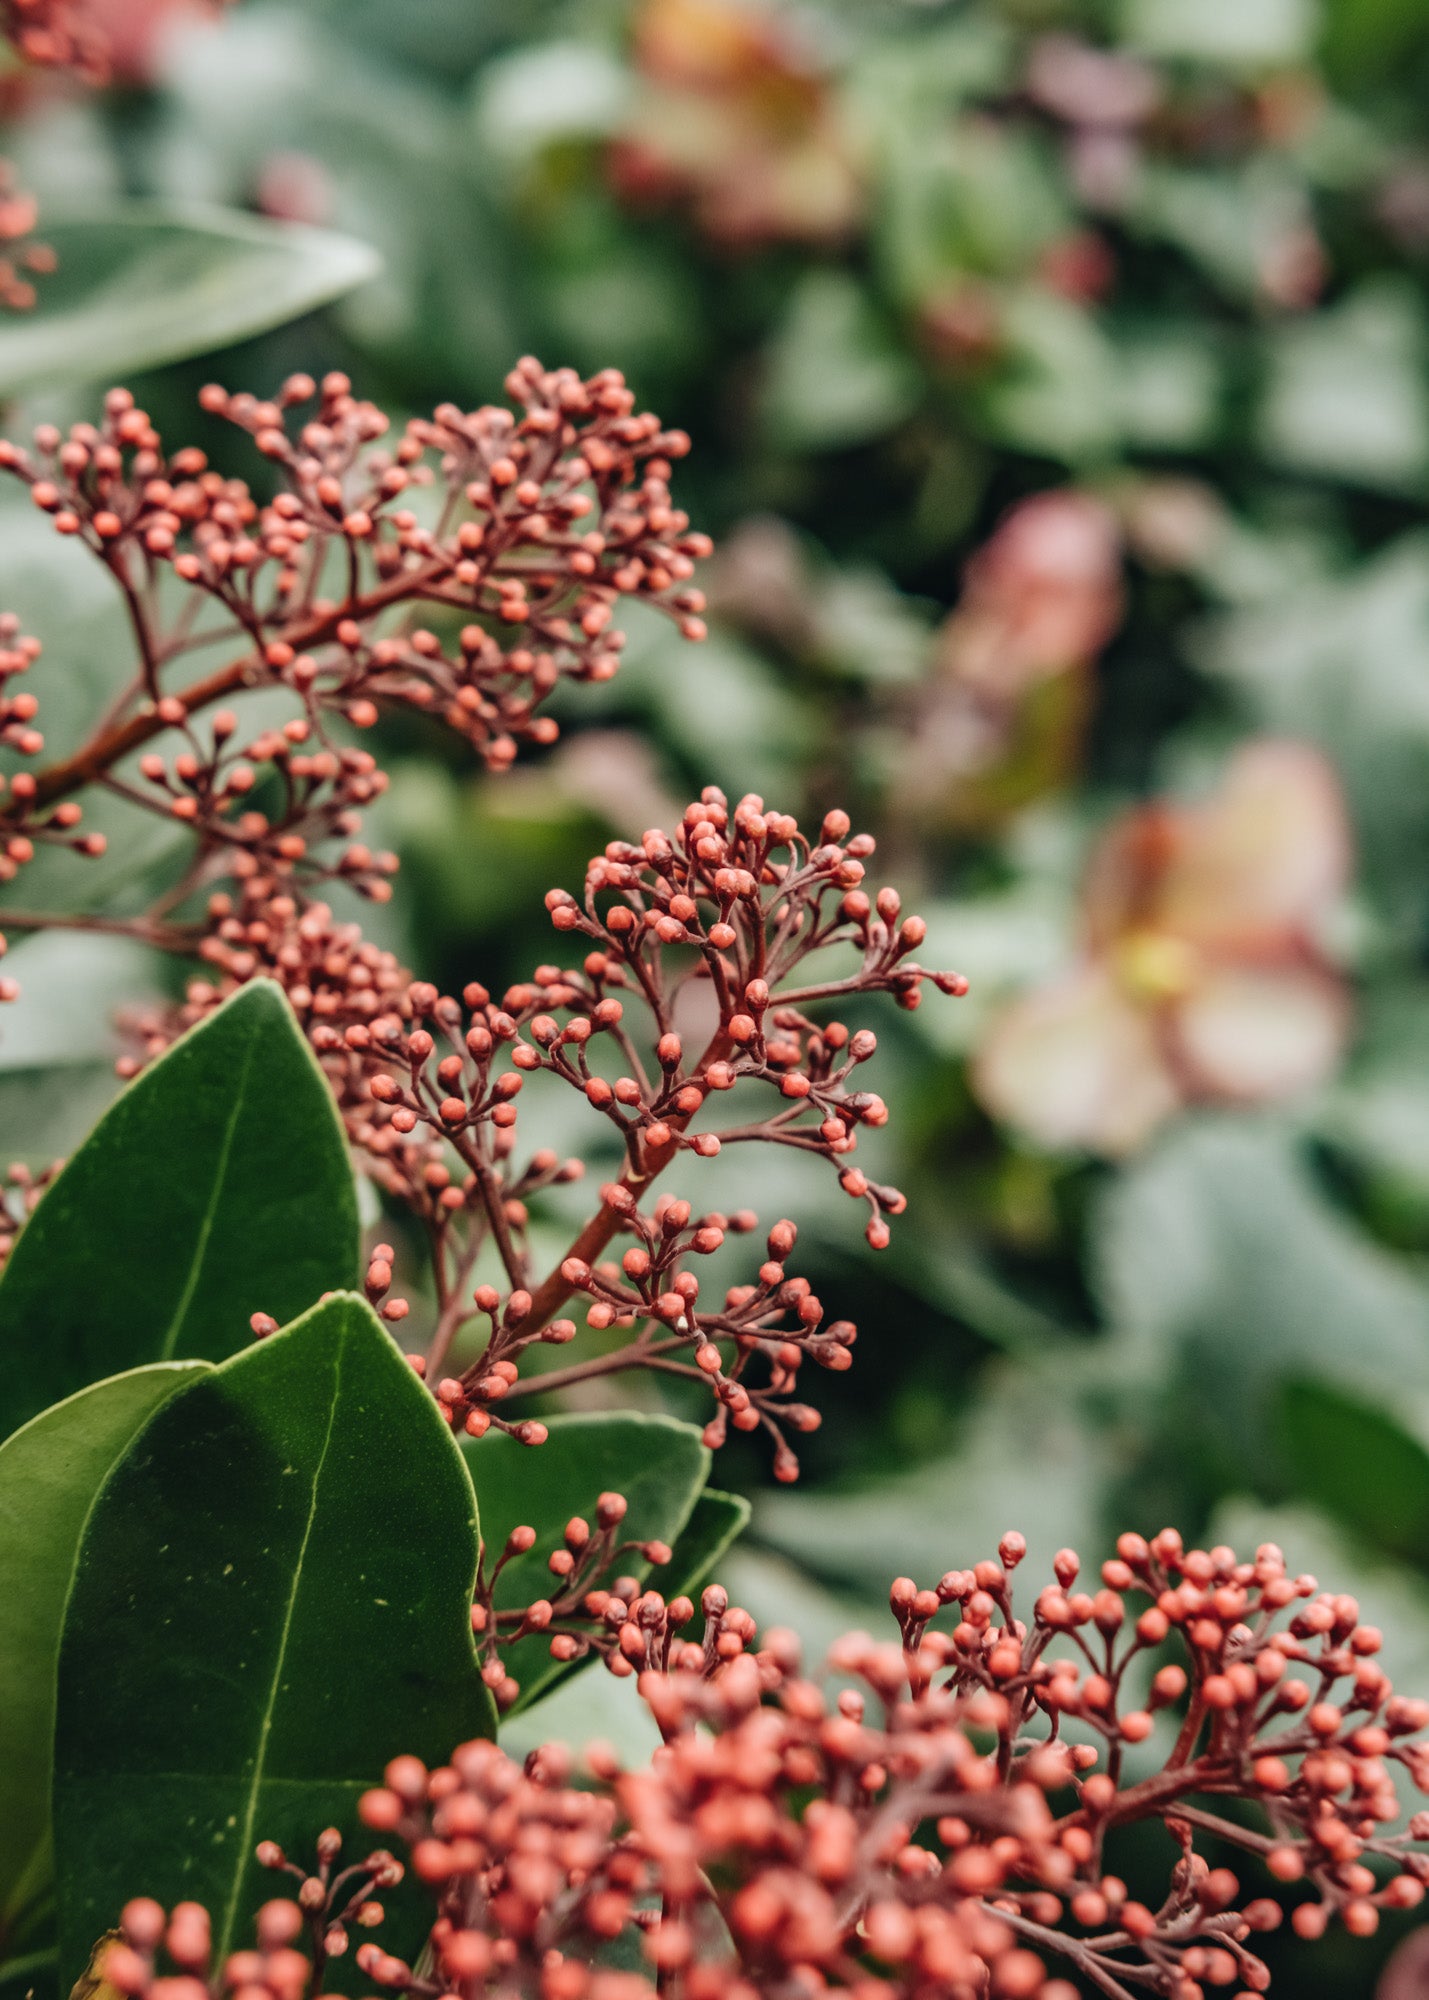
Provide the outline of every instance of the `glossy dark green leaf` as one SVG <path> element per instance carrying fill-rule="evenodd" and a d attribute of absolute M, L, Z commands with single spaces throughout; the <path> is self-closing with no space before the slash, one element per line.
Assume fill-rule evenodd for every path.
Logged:
<path fill-rule="evenodd" d="M 0 1963 L 0 2000 L 53 2000 L 57 1992 L 56 1968 L 58 1955 L 52 1946 L 26 1952 Z"/>
<path fill-rule="evenodd" d="M 331 1093 L 279 989 L 266 981 L 249 984 L 143 1073 L 108 1111 L 44 1197 L 19 1239 L 0 1280 L 0 1435 L 90 1382 L 147 1362 L 192 1357 L 222 1361 L 249 1340 L 248 1317 L 260 1309 L 283 1321 L 307 1309 L 323 1292 L 353 1284 L 358 1274 L 358 1220 L 353 1173 Z"/>
<path fill-rule="evenodd" d="M 45 214 L 42 234 L 58 255 L 58 269 L 40 282 L 38 304 L 32 313 L 9 316 L 0 330 L 0 397 L 66 382 L 113 381 L 135 370 L 214 350 L 289 320 L 349 291 L 376 273 L 379 261 L 367 244 L 331 232 L 224 210 L 127 203 L 84 215 Z"/>
<path fill-rule="evenodd" d="M 532 1449 L 494 1431 L 480 1440 L 462 1440 L 480 1505 L 488 1568 L 498 1559 L 512 1529 L 525 1524 L 537 1530 L 534 1549 L 507 1565 L 497 1583 L 496 1609 L 516 1608 L 551 1594 L 556 1585 L 546 1565 L 549 1554 L 561 1545 L 566 1522 L 578 1514 L 593 1523 L 597 1499 L 603 1491 L 622 1492 L 629 1504 L 621 1539 L 676 1543 L 691 1517 L 712 1460 L 698 1428 L 664 1416 L 576 1414 L 549 1419 L 548 1443 Z M 536 1636 L 509 1648 L 504 1659 L 522 1689 L 519 1707 L 525 1708 L 571 1670 L 550 1659 L 547 1640 Z M 649 1564 L 634 1550 L 619 1560 L 618 1573 L 642 1578 L 651 1573 Z M 659 1588 L 670 1571 L 659 1571 L 653 1578 Z"/>
<path fill-rule="evenodd" d="M 83 1539 L 60 1651 L 54 1796 L 62 1987 L 74 1980 L 90 1945 L 132 1893 L 202 1900 L 212 1911 L 217 1957 L 247 1938 L 249 1917 L 273 1885 L 252 1859 L 256 1842 L 271 1837 L 303 1855 L 326 1824 L 355 1832 L 354 1802 L 400 1750 L 440 1761 L 457 1742 L 494 1729 L 493 1703 L 478 1674 L 469 1621 L 479 1533 L 470 1479 L 435 1406 L 366 1302 L 344 1294 L 225 1364 L 160 1410 L 105 1486 Z"/>
<path fill-rule="evenodd" d="M 666 1596 L 681 1594 L 693 1597 L 708 1583 L 719 1580 L 717 1567 L 748 1524 L 752 1507 L 744 1496 L 707 1488 L 699 1495 L 688 1521 L 673 1546 L 672 1560 L 660 1585 Z"/>
<path fill-rule="evenodd" d="M 56 1669 L 65 1609 L 87 1518 L 104 1481 L 156 1409 L 209 1367 L 201 1362 L 157 1364 L 93 1385 L 34 1419 L 0 1446 L 0 1723 L 0 1958 L 24 1949 L 51 1894 L 50 1805 Z"/>
<path fill-rule="evenodd" d="M 1281 1425 L 1282 1442 L 1295 1493 L 1365 1539 L 1371 1547 L 1401 1557 L 1423 1570 L 1429 1570 L 1429 1450 L 1385 1409 L 1357 1399 L 1320 1382 L 1302 1381 L 1287 1383 L 1282 1396 Z"/>

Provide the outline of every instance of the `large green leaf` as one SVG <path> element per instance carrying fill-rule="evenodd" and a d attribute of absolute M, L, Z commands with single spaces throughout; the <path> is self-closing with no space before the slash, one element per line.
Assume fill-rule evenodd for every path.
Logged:
<path fill-rule="evenodd" d="M 37 309 L 0 325 L 0 398 L 64 382 L 118 379 L 128 372 L 212 351 L 289 320 L 351 290 L 375 273 L 379 261 L 367 244 L 334 233 L 213 208 L 124 203 L 89 215 L 45 214 L 43 234 L 58 254 L 57 272 L 43 280 Z"/>
<path fill-rule="evenodd" d="M 359 1226 L 352 1170 L 331 1093 L 279 989 L 254 981 L 180 1041 L 119 1097 L 47 1192 L 19 1239 L 0 1281 L 0 1435 L 91 1381 L 143 1363 L 191 1356 L 221 1361 L 245 1343 L 254 1310 L 290 1319 L 326 1291 L 356 1282 Z"/>
<path fill-rule="evenodd" d="M 56 1669 L 64 1614 L 86 1518 L 105 1479 L 151 1415 L 173 1394 L 209 1368 L 205 1362 L 155 1364 L 97 1383 L 31 1421 L 0 1447 L 0 1724 L 0 1959 L 28 1944 L 51 1891 L 50 1804 Z"/>
<path fill-rule="evenodd" d="M 1336 308 L 1284 324 L 1268 344 L 1269 370 L 1259 420 L 1260 445 L 1276 465 L 1377 490 L 1422 496 L 1429 471 L 1429 396 L 1425 389 L 1426 333 L 1417 292 L 1390 279 L 1362 286 Z"/>
<path fill-rule="evenodd" d="M 1429 1451 L 1389 1410 L 1341 1393 L 1321 1382 L 1289 1382 L 1283 1394 L 1281 1417 L 1282 1444 L 1296 1493 L 1360 1536 L 1375 1550 L 1399 1556 L 1422 1571 L 1429 1570 Z"/>
<path fill-rule="evenodd" d="M 54 1801 L 62 1987 L 75 1978 L 93 1941 L 132 1893 L 200 1899 L 213 1912 L 216 1957 L 246 1939 L 248 1919 L 273 1886 L 253 1860 L 255 1843 L 270 1837 L 305 1855 L 326 1824 L 353 1831 L 355 1799 L 401 1750 L 440 1762 L 457 1742 L 494 1729 L 494 1707 L 478 1673 L 469 1620 L 479 1533 L 471 1482 L 435 1405 L 364 1300 L 345 1294 L 223 1365 L 160 1411 L 106 1484 L 82 1541 L 60 1652 Z"/>
<path fill-rule="evenodd" d="M 0 1964 L 0 2000 L 54 2000 L 57 1991 L 55 1975 L 58 1955 L 52 1946 L 32 1952 L 26 1952 Z"/>
<path fill-rule="evenodd" d="M 463 1439 L 463 1448 L 479 1501 L 489 1567 L 500 1555 L 512 1529 L 525 1524 L 537 1530 L 534 1549 L 508 1564 L 497 1583 L 496 1609 L 514 1609 L 551 1594 L 557 1586 L 546 1565 L 549 1554 L 561 1545 L 566 1522 L 578 1514 L 593 1524 L 596 1501 L 602 1491 L 620 1491 L 629 1503 L 620 1539 L 666 1541 L 673 1549 L 691 1517 L 712 1459 L 698 1428 L 664 1416 L 579 1414 L 550 1418 L 548 1443 L 533 1449 L 495 1432 L 479 1440 Z M 537 1636 L 508 1648 L 504 1659 L 522 1689 L 519 1707 L 524 1709 L 572 1670 L 550 1659 L 547 1641 Z M 633 1551 L 617 1565 L 619 1574 L 645 1578 L 651 1566 Z M 675 1570 L 674 1563 L 652 1578 L 663 1589 Z"/>
<path fill-rule="evenodd" d="M 1245 1487 L 1278 1480 L 1273 1422 L 1283 1383 L 1313 1379 L 1367 1402 L 1400 1409 L 1423 1388 L 1429 1341 L 1429 1289 L 1404 1265 L 1365 1238 L 1321 1192 L 1288 1131 L 1276 1122 L 1210 1117 L 1185 1123 L 1104 1188 L 1093 1214 L 1094 1272 L 1107 1317 L 1118 1330 L 1122 1380 L 1159 1381 L 1179 1446 Z"/>
<path fill-rule="evenodd" d="M 673 1547 L 672 1558 L 661 1584 L 667 1598 L 675 1594 L 694 1595 L 711 1581 L 720 1581 L 716 1569 L 750 1521 L 751 1505 L 745 1497 L 707 1488 L 699 1496 L 685 1526 Z"/>

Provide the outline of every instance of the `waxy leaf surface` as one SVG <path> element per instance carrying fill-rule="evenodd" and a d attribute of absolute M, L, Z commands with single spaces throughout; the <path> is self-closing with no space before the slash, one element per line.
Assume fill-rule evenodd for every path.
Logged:
<path fill-rule="evenodd" d="M 56 1671 L 64 1615 L 85 1523 L 103 1483 L 149 1418 L 166 1400 L 207 1370 L 207 1363 L 156 1364 L 95 1384 L 34 1419 L 0 1446 L 0 1775 L 0 1959 L 25 1951 L 45 1918 L 52 1893 L 50 1810 Z"/>
<path fill-rule="evenodd" d="M 8 316 L 0 332 L 0 397 L 65 382 L 114 381 L 133 371 L 218 349 L 312 310 L 374 276 L 380 261 L 368 245 L 333 232 L 215 208 L 128 202 L 70 217 L 52 208 L 43 218 L 39 234 L 57 252 L 57 269 L 38 280 L 38 301 L 32 313 Z"/>
<path fill-rule="evenodd" d="M 0 1436 L 91 1382 L 145 1363 L 180 1358 L 223 1360 L 245 1344 L 254 1310 L 285 1321 L 306 1310 L 324 1292 L 352 1285 L 358 1276 L 358 1218 L 353 1172 L 331 1092 L 280 990 L 259 980 L 245 987 L 156 1061 L 117 1100 L 45 1194 L 0 1275 Z"/>
<path fill-rule="evenodd" d="M 335 1824 L 359 1853 L 372 1844 L 355 1824 L 355 1801 L 401 1750 L 440 1762 L 459 1741 L 494 1731 L 494 1707 L 478 1673 L 469 1620 L 479 1534 L 471 1481 L 437 1408 L 364 1300 L 339 1296 L 219 1368 L 161 1409 L 107 1483 L 84 1534 L 59 1657 L 55 1798 L 62 1990 L 76 1977 L 93 1942 L 132 1894 L 202 1901 L 213 1913 L 215 1957 L 250 1941 L 249 1920 L 275 1883 L 253 1860 L 256 1843 L 269 1838 L 308 1858 L 318 1831 Z M 388 1925 L 394 1949 L 417 1948 L 399 1919 Z"/>
<path fill-rule="evenodd" d="M 694 1507 L 673 1548 L 672 1561 L 657 1584 L 667 1599 L 677 1594 L 695 1598 L 706 1584 L 719 1581 L 718 1566 L 749 1522 L 751 1505 L 745 1497 L 706 1487 L 699 1495 Z"/>
<path fill-rule="evenodd" d="M 532 1551 L 508 1563 L 497 1582 L 495 1608 L 513 1609 L 555 1594 L 560 1586 L 547 1567 L 547 1557 L 560 1546 L 567 1521 L 581 1515 L 596 1532 L 595 1505 L 601 1492 L 620 1491 L 630 1504 L 618 1540 L 676 1542 L 690 1518 L 712 1462 L 698 1428 L 663 1416 L 575 1414 L 550 1418 L 548 1442 L 532 1449 L 496 1431 L 461 1443 L 480 1504 L 488 1575 L 501 1554 L 511 1530 L 524 1524 L 537 1530 Z M 573 1669 L 551 1659 L 547 1639 L 537 1635 L 505 1650 L 502 1658 L 522 1688 L 517 1708 L 525 1708 Z M 618 1561 L 613 1574 L 649 1576 L 654 1587 L 664 1589 L 669 1571 L 655 1570 L 634 1550 Z"/>

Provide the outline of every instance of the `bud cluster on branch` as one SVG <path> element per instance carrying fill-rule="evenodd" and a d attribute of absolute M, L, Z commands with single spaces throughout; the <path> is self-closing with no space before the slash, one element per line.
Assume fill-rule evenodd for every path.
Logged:
<path fill-rule="evenodd" d="M 731 1604 L 724 1587 L 712 1583 L 700 1594 L 704 1628 L 699 1640 L 679 1636 L 695 1617 L 695 1605 L 686 1594 L 670 1597 L 630 1576 L 611 1576 L 620 1558 L 635 1555 L 659 1569 L 673 1560 L 670 1545 L 654 1540 L 616 1540 L 629 1505 L 620 1492 L 600 1493 L 595 1505 L 596 1528 L 580 1515 L 567 1522 L 561 1545 L 546 1557 L 552 1581 L 549 1595 L 517 1608 L 496 1609 L 495 1586 L 505 1565 L 535 1548 L 537 1530 L 526 1524 L 513 1529 L 499 1558 L 488 1574 L 484 1547 L 473 1596 L 472 1625 L 483 1662 L 482 1673 L 501 1711 L 510 1708 L 522 1690 L 498 1651 L 535 1635 L 547 1638 L 551 1658 L 564 1665 L 594 1655 L 618 1679 L 648 1670 L 710 1677 L 743 1652 L 756 1635 L 751 1614 Z"/>
<path fill-rule="evenodd" d="M 7 910 L 7 929 L 86 928 L 120 932 L 203 963 L 183 1006 L 138 1019 L 125 1075 L 257 975 L 282 985 L 331 1082 L 358 1160 L 385 1194 L 416 1217 L 431 1252 L 436 1324 L 418 1364 L 453 1427 L 543 1442 L 545 1425 L 507 1413 L 521 1395 L 636 1366 L 706 1384 L 715 1401 L 706 1441 L 764 1428 L 781 1479 L 798 1475 L 789 1437 L 816 1427 L 819 1414 L 797 1395 L 802 1364 L 846 1370 L 855 1336 L 788 1267 L 796 1225 L 776 1219 L 754 1278 L 709 1294 L 694 1266 L 758 1221 L 651 1189 L 659 1175 L 754 1140 L 826 1158 L 881 1249 L 905 1200 L 855 1159 L 861 1133 L 887 1122 L 884 1101 L 862 1083 L 877 1037 L 828 1013 L 874 994 L 915 1009 L 928 979 L 955 996 L 966 982 L 916 962 L 926 928 L 891 889 L 864 886 L 874 842 L 833 811 L 812 836 L 789 814 L 706 787 L 675 828 L 613 843 L 590 863 L 582 895 L 554 888 L 545 900 L 554 932 L 580 954 L 496 995 L 478 981 L 444 995 L 338 917 L 321 892 L 338 883 L 375 902 L 388 899 L 397 858 L 362 841 L 362 817 L 388 783 L 374 755 L 351 738 L 392 708 L 414 710 L 450 727 L 493 773 L 558 733 L 542 705 L 561 680 L 601 681 L 616 672 L 624 639 L 612 619 L 622 596 L 648 600 L 692 640 L 704 636 L 693 566 L 710 546 L 671 501 L 668 481 L 689 440 L 641 413 L 615 370 L 586 380 L 524 359 L 506 381 L 516 409 L 443 407 L 387 442 L 388 419 L 338 375 L 290 378 L 273 401 L 207 388 L 202 405 L 247 433 L 270 467 L 268 498 L 187 447 L 171 453 L 127 391 L 110 391 L 100 425 L 40 426 L 30 450 L 0 442 L 0 469 L 26 482 L 34 503 L 110 572 L 132 634 L 135 669 L 85 743 L 46 768 L 41 704 L 25 681 L 41 649 L 10 620 L 0 634 L 0 738 L 25 764 L 0 782 L 0 874 L 17 876 L 42 840 L 101 855 L 78 795 L 94 789 L 185 831 L 188 858 L 140 916 Z M 529 1243 L 532 1200 L 583 1175 L 584 1160 L 518 1146 L 518 1096 L 536 1077 L 565 1084 L 618 1144 L 621 1162 L 564 1255 L 540 1271 Z M 575 1338 L 574 1299 L 590 1328 L 627 1337 L 586 1360 L 522 1377 L 525 1350 Z M 389 1245 L 378 1245 L 367 1292 L 389 1323 L 405 1318 Z M 291 718 L 244 730 L 240 702 L 256 691 L 287 694 Z M 231 657 L 205 671 L 198 656 L 221 645 Z"/>
<path fill-rule="evenodd" d="M 437 1909 L 427 1948 L 414 1965 L 370 1941 L 355 1956 L 371 1988 L 432 2000 L 784 2000 L 822 1993 L 874 2000 L 1072 2000 L 1082 1986 L 1107 1996 L 1253 2000 L 1271 1981 L 1255 1941 L 1282 1923 L 1281 1893 L 1304 1890 L 1289 1918 L 1300 1938 L 1317 1939 L 1332 1919 L 1364 1937 L 1387 1911 L 1416 1907 L 1429 1879 L 1429 1812 L 1397 1831 L 1396 1773 L 1429 1788 L 1429 1702 L 1395 1695 L 1355 1601 L 1290 1573 L 1278 1548 L 1189 1550 L 1173 1532 L 1123 1536 L 1093 1589 L 1079 1589 L 1080 1559 L 1067 1549 L 1025 1619 L 1014 1609 L 1012 1575 L 1026 1549 L 1020 1534 L 1004 1536 L 998 1555 L 922 1589 L 900 1578 L 890 1592 L 902 1645 L 853 1632 L 832 1649 L 824 1676 L 806 1674 L 792 1633 L 738 1626 L 724 1639 L 647 1654 L 637 1682 L 664 1739 L 648 1769 L 625 1771 L 608 1747 L 590 1745 L 580 1774 L 569 1751 L 548 1745 L 519 1765 L 490 1742 L 466 1743 L 438 1770 L 399 1756 L 359 1808 L 371 1831 L 400 1842 Z M 401 1868 L 384 1847 L 330 1887 L 333 1835 L 313 1879 L 266 1845 L 260 1858 L 300 1876 L 299 1902 L 264 1906 L 257 1951 L 211 1968 L 200 1913 L 186 1905 L 169 1920 L 168 1949 L 183 1982 L 155 1976 L 164 1913 L 132 1903 L 105 1970 L 132 2000 L 201 2000 L 240 1988 L 247 2000 L 289 2000 L 321 1990 L 327 1960 L 346 1949 L 348 1922 L 374 1922 L 368 1889 Z M 1116 1871 L 1113 1850 L 1127 1827 L 1150 1821 L 1163 1827 L 1168 1883 L 1160 1901 L 1140 1901 Z M 646 1971 L 602 1969 L 615 1944 L 635 1940 Z M 1197 1850 L 1208 1838 L 1244 1860 L 1214 1866 Z M 293 1946 L 306 1923 L 315 1941 L 306 1959 Z M 724 1593 L 707 1593 L 706 1614 L 717 1625 Z"/>

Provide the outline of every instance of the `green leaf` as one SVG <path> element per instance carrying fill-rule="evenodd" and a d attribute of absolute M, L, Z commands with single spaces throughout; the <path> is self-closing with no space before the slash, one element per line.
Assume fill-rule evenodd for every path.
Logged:
<path fill-rule="evenodd" d="M 379 260 L 366 244 L 334 233 L 213 208 L 140 203 L 69 216 L 46 212 L 42 234 L 58 255 L 58 270 L 42 281 L 37 308 L 0 326 L 0 398 L 62 383 L 119 379 L 126 373 L 214 350 L 289 321 L 355 288 L 376 273 Z"/>
<path fill-rule="evenodd" d="M 209 1369 L 205 1362 L 161 1363 L 97 1383 L 31 1421 L 0 1446 L 0 1685 L 5 1691 L 0 1707 L 0 1957 L 29 1941 L 36 1914 L 43 1910 L 51 1892 L 50 1805 L 56 1670 L 64 1614 L 85 1524 L 101 1486 L 144 1424 L 169 1397 Z"/>
<path fill-rule="evenodd" d="M 882 435 L 910 415 L 919 398 L 919 375 L 874 304 L 852 277 L 838 271 L 814 269 L 800 277 L 770 354 L 763 414 L 775 439 L 785 450 L 814 451 L 846 448 Z"/>
<path fill-rule="evenodd" d="M 626 1768 L 633 1769 L 646 1765 L 663 1740 L 657 1726 L 632 1677 L 619 1678 L 601 1669 L 572 1678 L 564 1678 L 548 1688 L 530 1705 L 502 1718 L 500 1740 L 506 1753 L 519 1761 L 548 1743 L 564 1743 L 578 1756 L 594 1741 L 610 1744 Z M 10 2000 L 1 1987 L 0 2000 Z"/>
<path fill-rule="evenodd" d="M 494 1731 L 494 1705 L 478 1674 L 469 1618 L 479 1535 L 471 1482 L 435 1405 L 365 1301 L 344 1294 L 225 1364 L 160 1410 L 103 1490 L 83 1539 L 60 1651 L 54 1800 L 62 1988 L 74 1979 L 92 1942 L 136 1889 L 167 1902 L 190 1896 L 211 1908 L 217 1959 L 247 1939 L 249 1919 L 273 1885 L 252 1859 L 256 1842 L 271 1837 L 303 1856 L 326 1824 L 353 1834 L 355 1800 L 399 1751 L 441 1762 L 457 1742 Z"/>
<path fill-rule="evenodd" d="M 1256 728 L 1315 739 L 1333 760 L 1354 816 L 1359 882 L 1385 924 L 1385 940 L 1414 963 L 1423 910 L 1424 854 L 1429 838 L 1429 537 L 1421 528 L 1394 539 L 1373 556 L 1343 571 L 1287 564 L 1271 588 L 1246 602 L 1220 624 L 1204 655 L 1207 666 L 1230 682 Z"/>
<path fill-rule="evenodd" d="M 1219 1476 L 1248 1486 L 1276 1476 L 1272 1422 L 1284 1382 L 1312 1379 L 1371 1402 L 1399 1408 L 1422 1380 L 1429 1333 L 1429 1292 L 1406 1267 L 1365 1238 L 1323 1197 L 1285 1130 L 1274 1122 L 1209 1117 L 1188 1121 L 1108 1185 L 1093 1210 L 1094 1273 L 1108 1319 L 1119 1331 L 1119 1364 L 1125 1375 L 1160 1380 L 1180 1448 L 1205 1455 Z M 1203 1399 L 1207 1383 L 1215 1384 L 1214 1408 Z"/>
<path fill-rule="evenodd" d="M 1283 1447 L 1296 1492 L 1366 1540 L 1373 1548 L 1401 1557 L 1422 1570 L 1429 1569 L 1429 1451 L 1386 1410 L 1343 1394 L 1322 1383 L 1306 1381 L 1286 1384 L 1280 1417 Z"/>
<path fill-rule="evenodd" d="M 1292 63 L 1309 57 L 1318 28 L 1318 10 L 1311 0 L 1125 0 L 1122 12 L 1122 32 L 1128 42 L 1156 56 L 1190 58 L 1228 66 Z"/>
<path fill-rule="evenodd" d="M 21 1954 L 0 1964 L 0 2000 L 53 2000 L 57 1992 L 56 1977 L 57 1953 L 52 1947 Z"/>
<path fill-rule="evenodd" d="M 707 1487 L 698 1497 L 690 1517 L 672 1549 L 672 1560 L 662 1579 L 662 1590 L 667 1599 L 681 1594 L 693 1597 L 709 1582 L 719 1580 L 714 1571 L 749 1523 L 751 1508 L 747 1498 Z"/>
<path fill-rule="evenodd" d="M 1096 460 L 1115 450 L 1120 442 L 1121 413 L 1117 404 L 1125 388 L 1114 348 L 1094 316 L 1083 307 L 1028 286 L 1008 298 L 1003 316 L 1008 354 L 980 395 L 983 425 L 997 445 L 1052 456 L 1074 465 Z"/>
<path fill-rule="evenodd" d="M 153 953 L 128 937 L 51 930 L 15 940 L 5 957 L 5 968 L 20 984 L 19 998 L 5 1008 L 0 1027 L 0 1123 L 8 1156 L 40 1167 L 78 1147 L 122 1088 L 113 1066 L 122 1046 L 114 1021 L 118 1009 L 154 999 L 156 975 Z"/>
<path fill-rule="evenodd" d="M 353 1174 L 331 1092 L 279 988 L 266 981 L 246 986 L 151 1066 L 112 1106 L 39 1203 L 0 1278 L 0 1434 L 6 1434 L 50 1404 L 97 1379 L 146 1362 L 186 1357 L 222 1360 L 249 1340 L 248 1317 L 257 1309 L 285 1321 L 326 1291 L 356 1282 L 359 1227 Z"/>
<path fill-rule="evenodd" d="M 343 334 L 404 381 L 440 382 L 446 395 L 488 397 L 526 335 L 520 309 L 528 281 L 530 231 L 519 231 L 519 271 L 494 216 L 490 171 L 467 159 L 467 122 L 458 91 L 366 47 L 352 29 L 350 0 L 325 21 L 314 7 L 233 11 L 221 36 L 184 36 L 165 72 L 163 146 L 148 161 L 175 197 L 192 192 L 234 204 L 246 201 L 274 155 L 299 153 L 329 191 L 334 226 L 376 247 L 383 269 L 336 309 Z M 422 2 L 422 36 L 448 8 Z M 447 59 L 466 31 L 440 36 Z M 486 12 L 457 0 L 462 15 Z M 394 15 L 388 0 L 377 0 L 381 13 Z"/>
<path fill-rule="evenodd" d="M 556 1585 L 546 1565 L 548 1556 L 561 1545 L 566 1522 L 576 1514 L 592 1521 L 597 1498 L 603 1491 L 619 1491 L 629 1503 L 620 1539 L 665 1541 L 674 1547 L 690 1519 L 712 1462 L 698 1428 L 664 1416 L 577 1414 L 550 1418 L 548 1443 L 529 1448 L 500 1433 L 460 1441 L 479 1501 L 489 1569 L 499 1557 L 513 1528 L 533 1526 L 538 1537 L 531 1551 L 507 1564 L 498 1580 L 494 1599 L 497 1611 L 520 1607 L 551 1594 Z M 507 1649 L 504 1660 L 523 1691 L 512 1713 L 524 1708 L 573 1670 L 549 1658 L 548 1640 L 537 1635 Z M 645 1578 L 651 1566 L 633 1550 L 617 1564 L 618 1573 Z"/>
<path fill-rule="evenodd" d="M 1427 336 L 1418 295 L 1390 279 L 1364 284 L 1339 306 L 1281 327 L 1269 344 L 1267 381 L 1258 425 L 1261 447 L 1278 466 L 1394 493 L 1422 495 L 1429 472 L 1429 394 L 1425 387 Z"/>

